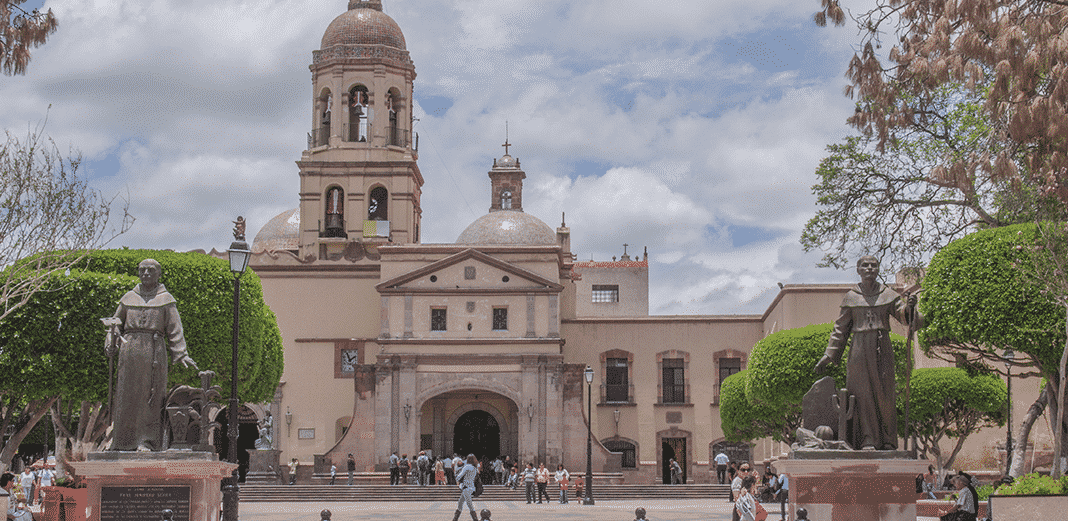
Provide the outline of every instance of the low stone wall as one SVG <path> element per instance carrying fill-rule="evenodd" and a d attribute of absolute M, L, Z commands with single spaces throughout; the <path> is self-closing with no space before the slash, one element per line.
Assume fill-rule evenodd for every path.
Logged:
<path fill-rule="evenodd" d="M 917 500 L 917 517 L 939 517 L 938 510 L 946 510 L 952 507 L 955 503 L 954 501 L 940 500 Z M 978 518 L 982 519 L 988 516 L 988 505 L 986 501 L 980 501 L 978 504 Z"/>

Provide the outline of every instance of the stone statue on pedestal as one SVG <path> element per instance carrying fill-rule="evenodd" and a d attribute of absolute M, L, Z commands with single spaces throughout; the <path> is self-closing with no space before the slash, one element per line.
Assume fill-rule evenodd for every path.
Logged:
<path fill-rule="evenodd" d="M 272 434 L 271 433 L 273 425 L 273 416 L 268 412 L 264 418 L 264 419 L 259 422 L 259 437 L 255 443 L 255 448 L 258 450 L 268 450 L 273 448 Z"/>
<path fill-rule="evenodd" d="M 188 355 L 181 322 L 174 298 L 159 281 L 161 274 L 160 264 L 151 258 L 139 263 L 138 272 L 141 283 L 123 296 L 113 318 L 104 322 L 110 328 L 105 351 L 109 358 L 117 357 L 117 383 L 111 406 L 113 413 L 113 438 L 110 451 L 163 451 L 164 429 L 163 412 L 168 391 L 168 369 L 170 362 L 196 368 L 196 364 Z"/>
<path fill-rule="evenodd" d="M 815 373 L 822 373 L 827 366 L 839 362 L 846 344 L 851 339 L 851 347 L 847 367 L 846 393 L 839 393 L 839 403 L 845 413 L 847 404 L 853 408 L 851 421 L 846 425 L 846 432 L 839 432 L 839 439 L 848 442 L 852 447 L 867 450 L 897 450 L 897 434 L 896 386 L 894 367 L 894 354 L 889 334 L 891 315 L 900 322 L 918 328 L 923 327 L 923 318 L 916 310 L 916 296 L 912 295 L 906 301 L 894 290 L 878 282 L 879 261 L 872 256 L 865 256 L 858 260 L 857 269 L 862 281 L 850 290 L 843 300 L 840 315 L 836 321 L 825 353 L 814 368 Z"/>

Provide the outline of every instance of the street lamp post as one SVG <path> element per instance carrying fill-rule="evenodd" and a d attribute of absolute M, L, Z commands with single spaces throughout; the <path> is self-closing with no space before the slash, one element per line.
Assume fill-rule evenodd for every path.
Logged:
<path fill-rule="evenodd" d="M 240 280 L 248 265 L 251 253 L 244 235 L 245 224 L 243 217 L 238 217 L 234 231 L 234 240 L 228 251 L 231 271 L 234 275 L 232 344 L 231 377 L 231 390 L 228 408 L 228 441 L 227 462 L 238 463 L 238 410 L 239 406 L 238 393 L 238 348 L 239 340 Z M 238 521 L 238 511 L 239 493 L 237 485 L 238 473 L 235 469 L 224 490 L 224 517 L 226 521 Z"/>
<path fill-rule="evenodd" d="M 1006 349 L 1003 355 L 1007 372 L 1007 399 L 1006 403 L 1007 421 L 1006 456 L 1006 467 L 1005 476 L 1009 475 L 1011 469 L 1013 454 L 1012 423 L 1011 379 L 1011 363 L 1014 359 L 1014 352 L 1010 349 Z"/>
<path fill-rule="evenodd" d="M 587 384 L 588 412 L 587 416 L 588 422 L 587 452 L 585 493 L 586 494 L 582 504 L 589 505 L 594 505 L 593 492 L 592 459 L 592 390 L 593 370 L 588 364 L 584 371 L 584 377 Z"/>

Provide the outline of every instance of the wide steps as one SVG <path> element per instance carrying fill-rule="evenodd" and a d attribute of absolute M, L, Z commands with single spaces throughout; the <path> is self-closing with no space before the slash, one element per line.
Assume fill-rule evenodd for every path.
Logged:
<path fill-rule="evenodd" d="M 376 485 L 257 485 L 243 484 L 240 488 L 240 501 L 245 502 L 345 502 L 378 501 L 455 501 L 458 492 L 456 486 Z M 658 484 L 641 484 L 637 485 L 597 485 L 594 489 L 594 499 L 599 500 L 663 499 L 717 499 L 725 501 L 729 495 L 729 486 L 714 484 L 664 485 Z M 487 485 L 483 494 L 479 499 L 485 501 L 525 501 L 525 491 L 522 487 L 514 490 L 498 485 Z M 554 502 L 558 497 L 558 490 L 550 485 L 549 494 Z M 573 490 L 568 493 L 573 496 Z"/>

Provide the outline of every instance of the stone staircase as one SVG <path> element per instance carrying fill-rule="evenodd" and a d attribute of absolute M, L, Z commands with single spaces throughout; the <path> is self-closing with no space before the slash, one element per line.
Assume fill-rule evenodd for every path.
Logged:
<path fill-rule="evenodd" d="M 431 486 L 421 487 L 416 485 L 358 484 L 350 486 L 340 483 L 336 485 L 279 485 L 243 484 L 240 488 L 240 501 L 245 502 L 348 502 L 371 501 L 456 501 L 457 490 L 455 486 Z M 726 501 L 729 494 L 729 485 L 707 484 L 669 485 L 655 484 L 595 484 L 594 500 L 673 499 L 709 499 Z M 499 485 L 486 485 L 484 494 L 478 500 L 485 501 L 525 501 L 525 490 L 521 487 L 515 490 Z M 549 493 L 554 502 L 558 496 L 558 491 L 550 488 Z"/>

